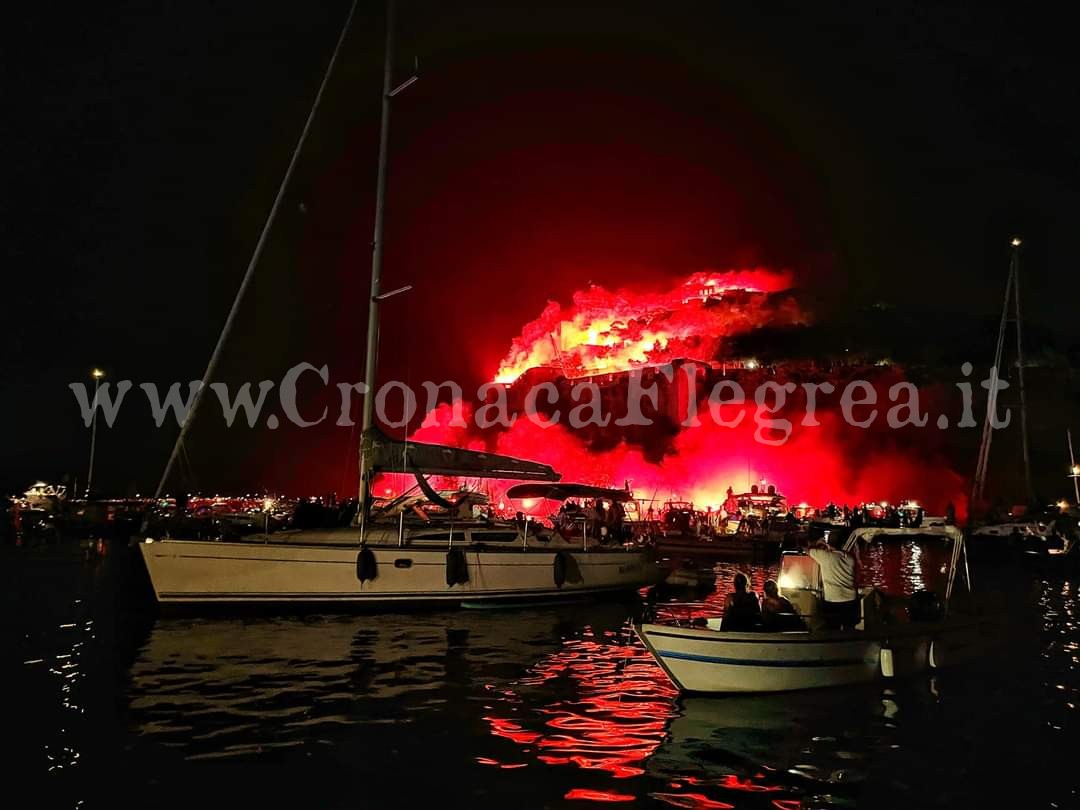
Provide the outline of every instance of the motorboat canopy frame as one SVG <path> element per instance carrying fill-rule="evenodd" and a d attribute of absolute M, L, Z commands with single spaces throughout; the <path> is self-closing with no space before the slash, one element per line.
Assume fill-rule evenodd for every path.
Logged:
<path fill-rule="evenodd" d="M 964 580 L 968 590 L 972 590 L 964 533 L 953 525 L 934 525 L 924 527 L 912 528 L 861 527 L 851 532 L 842 549 L 850 553 L 862 540 L 868 544 L 880 536 L 903 537 L 938 536 L 952 543 L 945 599 L 946 606 L 950 601 L 961 559 L 963 563 Z"/>

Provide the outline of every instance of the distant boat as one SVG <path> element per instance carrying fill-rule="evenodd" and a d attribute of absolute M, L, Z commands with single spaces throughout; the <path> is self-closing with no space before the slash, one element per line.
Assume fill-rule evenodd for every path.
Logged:
<path fill-rule="evenodd" d="M 1004 349 L 1011 307 L 1015 326 L 1016 350 L 1016 374 L 1018 383 L 1022 458 L 1026 487 L 1027 505 L 1012 509 L 1007 516 L 994 509 L 979 526 L 972 522 L 971 538 L 974 559 L 1012 561 L 1020 557 L 1056 563 L 1076 560 L 1077 522 L 1068 502 L 1064 501 L 1042 509 L 1030 510 L 1036 503 L 1030 460 L 1024 376 L 1025 363 L 1022 347 L 1022 322 L 1019 281 L 1021 240 L 1015 237 L 1011 240 L 1012 252 L 996 346 L 993 368 L 1000 370 L 1003 366 Z M 998 385 L 988 388 L 987 408 L 978 454 L 971 498 L 972 511 L 984 501 L 994 427 L 993 419 L 997 411 Z M 1080 501 L 1080 490 L 1077 486 L 1080 470 L 1075 463 L 1070 431 L 1066 431 L 1070 462 L 1070 473 L 1076 498 Z M 1080 504 L 1073 504 L 1073 509 L 1080 508 Z"/>
<path fill-rule="evenodd" d="M 759 488 L 756 484 L 749 493 L 730 495 L 724 511 L 703 511 L 696 509 L 693 503 L 682 501 L 666 501 L 654 526 L 650 528 L 650 538 L 660 555 L 689 555 L 731 560 L 760 559 L 779 555 L 785 537 L 791 528 L 778 516 L 786 512 L 786 501 L 773 486 Z"/>

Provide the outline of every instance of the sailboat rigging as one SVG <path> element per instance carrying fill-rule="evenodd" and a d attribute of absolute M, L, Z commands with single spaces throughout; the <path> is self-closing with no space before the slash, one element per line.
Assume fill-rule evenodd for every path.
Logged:
<path fill-rule="evenodd" d="M 459 498 L 444 498 L 427 482 L 430 475 L 549 482 L 560 481 L 559 473 L 546 464 L 482 452 L 391 439 L 374 424 L 373 410 L 381 301 L 400 290 L 381 293 L 390 100 L 416 77 L 391 90 L 394 2 L 388 5 L 377 194 L 365 369 L 365 392 L 359 460 L 359 501 L 355 525 L 321 530 L 291 530 L 230 540 L 198 540 L 147 536 L 139 546 L 158 602 L 169 604 L 289 604 L 408 605 L 538 601 L 637 589 L 658 582 L 664 575 L 647 551 L 624 544 L 628 533 L 618 501 L 607 490 L 592 493 L 592 503 L 569 532 L 558 527 L 497 519 L 489 508 L 477 510 L 479 493 L 459 493 Z M 370 482 L 379 472 L 412 475 L 425 498 L 400 498 L 375 510 L 370 499 Z M 204 379 L 211 377 L 223 344 L 330 74 L 328 70 L 217 347 Z M 159 487 L 159 496 L 191 422 L 188 416 Z M 346 37 L 348 19 L 337 48 Z"/>
<path fill-rule="evenodd" d="M 1014 304 L 1017 360 L 1017 371 L 1020 405 L 1020 425 L 1026 490 L 1029 503 L 1035 501 L 1031 474 L 1027 420 L 1026 397 L 1024 383 L 1024 363 L 1021 334 L 1022 328 L 1019 289 L 1019 253 L 1022 242 L 1020 238 L 1015 237 L 1011 240 L 1012 252 L 996 346 L 987 403 L 986 417 L 984 421 L 972 491 L 971 501 L 973 506 L 984 500 L 990 448 L 996 419 L 1000 372 L 1002 365 L 1010 305 Z"/>

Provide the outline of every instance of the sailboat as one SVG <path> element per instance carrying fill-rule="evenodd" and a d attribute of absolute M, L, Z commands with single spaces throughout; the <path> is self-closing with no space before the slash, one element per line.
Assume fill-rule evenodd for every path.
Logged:
<path fill-rule="evenodd" d="M 391 606 L 445 605 L 466 606 L 496 603 L 529 603 L 638 589 L 659 582 L 664 573 L 644 550 L 620 544 L 619 533 L 569 535 L 530 522 L 511 522 L 473 514 L 466 492 L 447 499 L 432 487 L 429 476 L 456 476 L 555 483 L 561 476 L 547 464 L 439 445 L 399 441 L 384 435 L 373 421 L 380 302 L 391 294 L 380 292 L 387 171 L 390 99 L 415 80 L 415 76 L 394 88 L 391 82 L 394 6 L 391 0 L 388 16 L 365 377 L 366 386 L 360 447 L 360 486 L 356 525 L 336 529 L 266 533 L 228 541 L 145 537 L 139 545 L 158 603 L 184 605 L 299 604 Z M 399 500 L 376 509 L 369 492 L 375 476 L 385 472 L 413 476 L 428 502 L 429 510 Z M 277 207 L 276 201 L 203 379 L 210 378 Z M 279 203 L 353 15 L 351 10 L 278 195 Z M 197 407 L 201 389 L 181 430 L 155 496 L 160 497 Z"/>
<path fill-rule="evenodd" d="M 1016 343 L 1016 364 L 1019 393 L 1021 445 L 1028 507 L 1021 515 L 998 516 L 985 524 L 971 529 L 972 548 L 976 556 L 983 560 L 996 556 L 1004 558 L 1017 554 L 1043 559 L 1063 559 L 1072 554 L 1075 547 L 1075 519 L 1060 520 L 1069 510 L 1068 502 L 1061 502 L 1040 512 L 1032 513 L 1030 508 L 1035 502 L 1030 459 L 1022 342 L 1022 324 L 1019 291 L 1019 258 L 1021 239 L 1015 236 L 1011 241 L 1012 253 L 997 341 L 993 368 L 1001 369 L 1010 310 L 1013 306 Z M 971 499 L 972 506 L 984 502 L 986 481 L 999 385 L 990 386 Z M 1070 462 L 1070 477 L 1074 482 L 1074 491 L 1080 496 L 1080 489 L 1076 488 L 1076 478 L 1080 471 L 1076 466 L 1071 443 L 1071 433 L 1067 433 Z"/>
<path fill-rule="evenodd" d="M 321 530 L 286 531 L 227 540 L 146 539 L 139 545 L 158 601 L 164 604 L 340 604 L 386 606 L 519 604 L 636 590 L 660 581 L 663 572 L 645 551 L 623 545 L 617 535 L 569 535 L 529 521 L 505 521 L 474 513 L 469 492 L 445 497 L 433 489 L 427 476 L 443 475 L 555 482 L 560 476 L 550 467 L 536 462 L 442 446 L 396 441 L 374 428 L 366 434 L 364 451 L 370 473 L 411 474 L 426 493 L 426 510 L 416 507 L 415 499 L 403 497 L 371 510 L 363 525 Z"/>

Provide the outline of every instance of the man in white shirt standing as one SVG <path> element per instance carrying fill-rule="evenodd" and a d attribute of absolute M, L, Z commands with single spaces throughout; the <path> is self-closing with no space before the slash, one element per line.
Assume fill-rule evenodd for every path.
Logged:
<path fill-rule="evenodd" d="M 855 558 L 850 554 L 840 549 L 834 549 L 824 540 L 819 540 L 809 551 L 809 555 L 819 565 L 824 593 L 823 614 L 830 625 L 852 630 L 859 620 L 859 616 L 855 578 Z"/>

